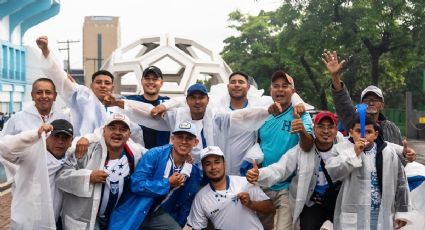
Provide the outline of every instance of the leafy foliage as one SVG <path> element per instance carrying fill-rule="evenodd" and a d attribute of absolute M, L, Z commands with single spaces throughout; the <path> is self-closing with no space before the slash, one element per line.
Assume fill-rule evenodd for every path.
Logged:
<path fill-rule="evenodd" d="M 221 54 L 227 63 L 235 70 L 240 70 L 254 76 L 260 88 L 269 89 L 271 73 L 279 69 L 285 70 L 294 78 L 297 91 L 305 100 L 321 108 L 328 108 L 332 104 L 329 95 L 330 78 L 327 74 L 321 59 L 321 55 L 325 49 L 338 51 L 341 58 L 347 60 L 343 75 L 343 79 L 350 91 L 353 98 L 359 98 L 362 89 L 371 84 L 377 85 L 384 89 L 387 107 L 402 107 L 403 95 L 406 90 L 412 90 L 418 95 L 423 94 L 421 87 L 422 83 L 418 84 L 422 79 L 421 69 L 425 62 L 425 2 L 420 0 L 380 0 L 284 0 L 280 8 L 271 12 L 262 11 L 256 16 L 246 15 L 237 10 L 229 15 L 229 27 L 235 30 L 237 34 L 226 39 L 224 48 Z M 418 103 L 425 104 L 425 102 L 418 99 Z"/>

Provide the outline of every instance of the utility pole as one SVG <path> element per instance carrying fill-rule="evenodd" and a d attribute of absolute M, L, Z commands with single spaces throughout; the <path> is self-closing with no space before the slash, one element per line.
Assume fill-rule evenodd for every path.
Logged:
<path fill-rule="evenodd" d="M 66 48 L 62 48 L 58 49 L 61 51 L 62 50 L 66 50 L 67 52 L 67 72 L 69 75 L 71 71 L 70 64 L 70 43 L 77 43 L 81 41 L 77 40 L 67 40 L 65 41 L 58 41 L 59 44 L 66 44 Z"/>
<path fill-rule="evenodd" d="M 97 70 L 96 69 L 96 62 L 101 63 L 99 62 L 103 61 L 103 58 L 99 59 L 100 58 L 86 58 L 85 61 L 93 61 L 93 71 L 95 72 L 100 69 L 99 66 L 99 64 Z"/>

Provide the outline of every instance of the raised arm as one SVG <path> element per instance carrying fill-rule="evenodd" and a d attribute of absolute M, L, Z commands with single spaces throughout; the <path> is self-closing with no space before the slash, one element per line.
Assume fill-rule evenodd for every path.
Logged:
<path fill-rule="evenodd" d="M 152 110 L 154 106 L 150 104 L 137 101 L 129 100 L 123 100 L 123 105 L 124 113 L 129 117 L 131 121 L 136 123 L 141 124 L 149 128 L 161 131 L 169 131 L 172 129 L 167 121 L 164 117 L 154 118 L 150 115 Z"/>
<path fill-rule="evenodd" d="M 69 103 L 69 100 L 77 89 L 77 84 L 71 81 L 68 77 L 66 73 L 62 68 L 59 61 L 48 48 L 48 36 L 42 36 L 37 38 L 36 42 L 38 46 L 42 52 L 43 56 L 41 63 L 41 69 L 45 76 L 53 81 L 55 85 L 57 91 L 59 95 L 63 98 L 65 102 Z"/>
<path fill-rule="evenodd" d="M 42 124 L 38 130 L 34 130 L 26 131 L 20 133 L 16 135 L 6 135 L 0 139 L 0 156 L 6 160 L 13 163 L 17 163 L 18 160 L 23 160 L 27 155 L 31 153 L 32 146 L 46 133 L 50 132 L 54 128 L 49 124 Z"/>
<path fill-rule="evenodd" d="M 347 177 L 354 169 L 362 166 L 362 161 L 360 156 L 356 154 L 354 147 L 355 146 L 348 141 L 345 141 L 334 146 L 331 153 L 332 157 L 329 158 L 326 162 L 326 168 L 329 174 L 333 181 L 341 181 Z"/>
<path fill-rule="evenodd" d="M 325 53 L 324 52 L 322 60 L 326 66 L 328 71 L 332 77 L 332 84 L 331 88 L 333 100 L 336 112 L 344 125 L 346 130 L 348 130 L 355 117 L 356 112 L 355 108 L 352 103 L 349 93 L 347 89 L 341 80 L 340 75 L 341 70 L 345 62 L 344 60 L 339 63 L 338 57 L 336 51 L 331 52 L 329 51 Z"/>
<path fill-rule="evenodd" d="M 337 52 L 335 51 L 332 52 L 328 51 L 322 54 L 323 57 L 322 60 L 332 77 L 332 85 L 335 90 L 336 91 L 340 91 L 342 88 L 341 84 L 342 82 L 340 79 L 340 73 L 343 66 L 346 60 L 342 60 L 340 63 L 338 59 Z"/>
<path fill-rule="evenodd" d="M 242 109 L 234 110 L 230 112 L 230 124 L 232 128 L 235 128 L 247 131 L 255 131 L 259 129 L 263 124 L 269 115 L 267 108 L 259 107 L 252 107 L 250 108 L 246 108 Z"/>

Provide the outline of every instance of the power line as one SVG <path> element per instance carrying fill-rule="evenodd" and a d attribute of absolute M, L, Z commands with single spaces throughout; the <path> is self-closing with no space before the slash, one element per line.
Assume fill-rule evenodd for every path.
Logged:
<path fill-rule="evenodd" d="M 85 61 L 93 61 L 93 69 L 95 73 L 96 71 L 96 62 L 100 62 L 104 60 L 103 58 L 85 58 Z M 98 68 L 97 70 L 99 70 Z"/>
<path fill-rule="evenodd" d="M 67 40 L 65 41 L 59 41 L 56 43 L 61 44 L 66 44 L 66 48 L 62 48 L 58 49 L 61 51 L 62 50 L 66 50 L 67 52 L 67 71 L 69 75 L 71 71 L 70 62 L 70 43 L 77 43 L 81 41 L 77 40 Z"/>

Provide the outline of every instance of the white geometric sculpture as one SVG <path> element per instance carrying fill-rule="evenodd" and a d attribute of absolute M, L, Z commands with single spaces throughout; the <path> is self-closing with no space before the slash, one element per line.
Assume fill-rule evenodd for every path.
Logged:
<path fill-rule="evenodd" d="M 188 87 L 193 84 L 199 79 L 204 80 L 211 78 L 212 84 L 227 83 L 231 70 L 225 62 L 218 56 L 214 55 L 211 50 L 190 39 L 175 37 L 167 35 L 156 36 L 141 38 L 130 44 L 116 49 L 105 63 L 102 68 L 109 71 L 124 84 L 128 84 L 129 80 L 132 84 L 137 84 L 137 91 L 130 93 L 135 94 L 143 93 L 140 84 L 143 70 L 153 64 L 162 70 L 164 78 L 164 84 L 161 90 L 161 95 L 173 96 L 180 95 L 184 95 Z M 116 92 L 121 94 L 124 92 Z"/>

